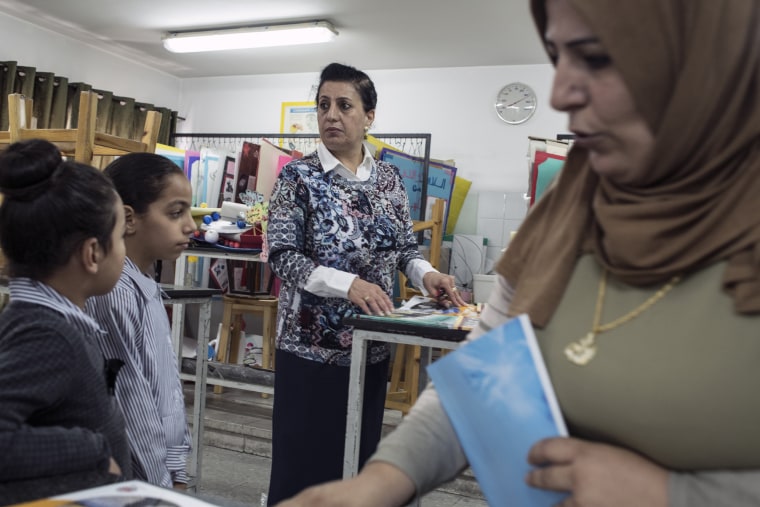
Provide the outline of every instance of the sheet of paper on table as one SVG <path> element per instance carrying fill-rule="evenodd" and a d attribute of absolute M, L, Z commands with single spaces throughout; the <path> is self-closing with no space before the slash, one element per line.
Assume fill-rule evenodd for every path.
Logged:
<path fill-rule="evenodd" d="M 218 506 L 177 491 L 158 487 L 142 481 L 127 481 L 89 489 L 72 492 L 46 499 L 20 504 L 15 507 L 65 507 L 69 506 L 96 507 L 126 507 L 135 505 L 157 507 L 218 507 Z"/>
<path fill-rule="evenodd" d="M 449 329 L 469 330 L 477 325 L 480 314 L 480 307 L 476 305 L 468 305 L 446 309 L 442 307 L 432 298 L 420 296 L 414 296 L 388 316 L 362 315 L 358 318 L 380 321 Z"/>

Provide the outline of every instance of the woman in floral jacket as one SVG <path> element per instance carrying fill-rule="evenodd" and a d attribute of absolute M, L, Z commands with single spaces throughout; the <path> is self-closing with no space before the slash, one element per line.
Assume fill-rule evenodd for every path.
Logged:
<path fill-rule="evenodd" d="M 352 327 L 344 325 L 343 319 L 358 312 L 382 315 L 393 310 L 391 297 L 395 272 L 401 269 L 415 285 L 430 293 L 444 292 L 457 304 L 463 303 L 456 292 L 453 278 L 438 272 L 419 254 L 410 216 L 408 199 L 397 167 L 374 159 L 363 140 L 374 118 L 377 96 L 372 81 L 365 73 L 346 65 L 332 64 L 323 69 L 317 94 L 318 118 L 321 142 L 316 152 L 285 166 L 276 182 L 270 202 L 267 236 L 270 267 L 282 281 L 278 310 L 272 470 L 268 500 L 272 505 L 310 486 L 342 477 Z M 388 365 L 389 349 L 385 343 L 370 347 L 366 375 L 360 464 L 373 452 L 380 438 Z"/>

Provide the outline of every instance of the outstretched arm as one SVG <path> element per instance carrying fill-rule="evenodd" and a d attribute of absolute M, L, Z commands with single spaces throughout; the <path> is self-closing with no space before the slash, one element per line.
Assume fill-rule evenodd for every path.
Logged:
<path fill-rule="evenodd" d="M 314 487 L 308 488 L 296 496 L 277 505 L 281 507 L 353 507 L 389 507 L 405 505 L 414 495 L 414 486 L 411 480 L 400 470 L 392 465 L 380 461 L 367 464 L 359 475 L 351 479 L 343 481 L 335 481 Z"/>

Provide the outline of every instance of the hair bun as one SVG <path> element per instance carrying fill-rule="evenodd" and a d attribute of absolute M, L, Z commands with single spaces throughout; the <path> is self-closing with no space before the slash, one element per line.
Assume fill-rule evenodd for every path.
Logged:
<path fill-rule="evenodd" d="M 4 152 L 0 153 L 0 190 L 7 199 L 31 201 L 49 189 L 59 178 L 63 171 L 64 165 L 60 152 L 55 145 L 47 141 L 36 139 L 35 140 L 23 141 L 12 144 Z"/>

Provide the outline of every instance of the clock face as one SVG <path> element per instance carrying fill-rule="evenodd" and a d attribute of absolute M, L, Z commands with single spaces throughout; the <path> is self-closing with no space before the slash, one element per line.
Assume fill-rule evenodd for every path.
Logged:
<path fill-rule="evenodd" d="M 537 103 L 535 92 L 528 85 L 521 83 L 515 82 L 504 86 L 499 92 L 495 104 L 496 111 L 500 119 L 509 124 L 520 124 L 525 122 L 534 114 Z"/>

